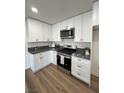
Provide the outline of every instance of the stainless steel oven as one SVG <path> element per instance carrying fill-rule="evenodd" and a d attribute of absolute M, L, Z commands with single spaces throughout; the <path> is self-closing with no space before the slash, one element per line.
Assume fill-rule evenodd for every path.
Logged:
<path fill-rule="evenodd" d="M 61 67 L 70 72 L 71 70 L 71 57 L 66 55 L 63 55 L 58 53 L 57 56 L 57 65 Z"/>
<path fill-rule="evenodd" d="M 64 45 L 64 47 L 60 50 L 57 51 L 57 65 L 60 69 L 61 67 L 61 71 L 62 70 L 66 73 L 70 75 L 71 73 L 71 55 L 76 52 L 76 46 L 68 45 Z"/>

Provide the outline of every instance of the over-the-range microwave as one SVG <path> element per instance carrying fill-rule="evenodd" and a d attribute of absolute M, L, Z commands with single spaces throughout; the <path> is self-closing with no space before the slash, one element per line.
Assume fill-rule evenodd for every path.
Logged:
<path fill-rule="evenodd" d="M 60 37 L 63 39 L 74 39 L 75 33 L 75 28 L 72 28 L 68 30 L 66 29 L 60 31 Z"/>

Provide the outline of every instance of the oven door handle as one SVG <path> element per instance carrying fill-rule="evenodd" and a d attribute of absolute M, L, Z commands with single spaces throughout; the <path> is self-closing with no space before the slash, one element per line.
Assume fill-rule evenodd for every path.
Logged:
<path fill-rule="evenodd" d="M 65 58 L 72 59 L 70 57 L 64 56 Z"/>

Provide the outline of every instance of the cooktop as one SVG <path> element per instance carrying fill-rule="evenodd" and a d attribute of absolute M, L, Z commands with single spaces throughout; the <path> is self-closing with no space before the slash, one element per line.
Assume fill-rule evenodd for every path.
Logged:
<path fill-rule="evenodd" d="M 57 52 L 69 55 L 71 55 L 76 52 L 76 49 L 71 49 L 66 48 L 62 49 L 57 51 Z"/>

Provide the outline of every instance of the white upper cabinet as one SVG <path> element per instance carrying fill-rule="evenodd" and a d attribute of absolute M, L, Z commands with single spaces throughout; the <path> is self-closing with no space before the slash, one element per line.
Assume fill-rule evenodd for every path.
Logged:
<path fill-rule="evenodd" d="M 75 18 L 75 37 L 74 41 L 77 42 L 91 42 L 92 40 L 92 12 L 91 11 L 77 16 Z"/>
<path fill-rule="evenodd" d="M 51 41 L 52 39 L 52 31 L 51 33 L 52 30 L 51 25 L 38 21 L 37 21 L 33 19 L 28 19 L 28 42 L 36 42 L 47 41 Z"/>
<path fill-rule="evenodd" d="M 83 29 L 83 34 L 82 32 L 83 38 L 83 42 L 92 42 L 92 11 L 90 12 L 84 13 L 83 16 L 83 27 L 82 25 Z"/>
<path fill-rule="evenodd" d="M 68 19 L 61 22 L 60 23 L 60 30 L 73 28 L 74 26 L 74 17 L 69 19 Z"/>
<path fill-rule="evenodd" d="M 66 26 L 67 22 L 66 20 L 64 21 L 63 21 L 59 23 L 60 25 L 60 30 L 67 29 L 67 24 Z"/>
<path fill-rule="evenodd" d="M 48 40 L 51 41 L 53 41 L 52 28 L 52 26 L 51 25 L 47 25 L 48 32 L 47 35 L 48 33 L 47 37 L 48 35 Z"/>
<path fill-rule="evenodd" d="M 38 21 L 31 19 L 26 20 L 28 21 L 28 42 L 37 42 L 42 41 L 42 23 Z"/>
<path fill-rule="evenodd" d="M 53 41 L 61 41 L 60 36 L 60 23 L 59 23 L 52 25 L 52 31 L 53 37 Z"/>
<path fill-rule="evenodd" d="M 74 27 L 74 17 L 66 20 L 67 26 L 68 30 L 69 29 Z"/>
<path fill-rule="evenodd" d="M 48 33 L 47 24 L 46 23 L 42 23 L 42 41 L 48 41 Z"/>
<path fill-rule="evenodd" d="M 42 41 L 51 41 L 52 39 L 52 34 L 51 29 L 52 31 L 51 26 L 51 25 L 44 23 L 42 23 Z"/>
<path fill-rule="evenodd" d="M 92 17 L 93 21 L 93 26 L 98 25 L 99 25 L 99 1 L 98 1 L 94 3 L 93 6 L 93 19 Z"/>
<path fill-rule="evenodd" d="M 82 14 L 75 17 L 75 37 L 74 41 L 77 42 L 83 42 L 83 38 L 82 34 L 83 30 L 82 31 L 83 26 L 82 28 L 83 20 L 82 22 L 83 18 L 83 15 Z"/>
<path fill-rule="evenodd" d="M 49 41 L 61 41 L 60 32 L 61 30 L 66 29 L 75 28 L 75 36 L 74 41 L 77 42 L 92 42 L 92 12 L 89 12 L 82 14 L 75 17 L 73 17 L 71 18 L 56 24 L 52 25 L 51 25 L 41 22 L 31 19 L 28 19 L 28 42 L 40 42 L 44 41 L 42 42 Z"/>

